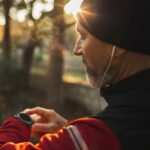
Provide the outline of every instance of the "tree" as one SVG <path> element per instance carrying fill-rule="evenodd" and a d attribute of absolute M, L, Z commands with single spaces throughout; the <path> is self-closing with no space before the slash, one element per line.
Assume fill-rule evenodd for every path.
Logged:
<path fill-rule="evenodd" d="M 9 14 L 11 6 L 13 2 L 13 0 L 3 0 L 2 2 L 4 10 L 4 14 L 6 22 L 4 30 L 3 45 L 3 49 L 4 59 L 9 60 L 10 58 L 11 47 L 10 34 L 10 18 Z"/>
<path fill-rule="evenodd" d="M 0 7 L 2 8 L 5 19 L 4 33 L 3 42 L 3 60 L 1 63 L 3 68 L 1 68 L 1 79 L 3 83 L 1 85 L 3 89 L 3 84 L 6 88 L 6 91 L 4 92 L 8 92 L 15 88 L 16 88 L 16 93 L 19 89 L 20 91 L 20 87 L 26 89 L 29 87 L 29 82 L 31 65 L 35 47 L 41 42 L 36 36 L 37 29 L 37 25 L 40 20 L 42 17 L 37 20 L 33 17 L 33 11 L 34 7 L 33 7 L 36 0 L 24 1 L 26 0 L 16 0 L 18 1 L 10 0 L 0 0 Z M 13 9 L 17 12 L 25 9 L 27 11 L 26 20 L 27 21 L 32 21 L 34 27 L 29 29 L 31 29 L 30 35 L 28 41 L 28 43 L 24 44 L 27 46 L 22 47 L 23 51 L 22 62 L 21 66 L 20 71 L 16 70 L 14 62 L 12 60 L 12 55 L 11 57 L 12 52 L 11 45 L 11 40 L 10 31 L 11 29 L 10 22 L 12 19 L 10 16 L 10 10 Z M 41 3 L 45 3 L 47 1 L 45 0 L 41 0 Z M 12 81 L 14 78 L 19 80 L 14 81 Z M 43 11 L 42 14 L 43 14 L 47 13 Z"/>
<path fill-rule="evenodd" d="M 20 0 L 15 1 L 11 0 L 3 0 L 4 3 L 4 1 L 8 3 L 9 3 L 9 11 L 11 7 L 15 8 L 17 12 L 24 9 L 27 10 L 26 20 L 32 22 L 33 26 L 30 31 L 30 35 L 28 41 L 25 45 L 26 45 L 23 49 L 22 65 L 20 77 L 21 81 L 20 80 L 21 85 L 24 89 L 28 89 L 29 85 L 30 73 L 34 51 L 34 50 L 36 46 L 41 44 L 41 40 L 39 40 L 36 34 L 38 30 L 38 24 L 42 19 L 47 17 L 51 18 L 51 19 L 53 23 L 52 33 L 53 39 L 53 45 L 50 45 L 49 55 L 50 59 L 48 75 L 48 97 L 47 106 L 52 107 L 58 110 L 58 111 L 62 109 L 64 104 L 63 99 L 63 83 L 62 79 L 63 69 L 63 62 L 64 42 L 64 30 L 71 25 L 74 24 L 66 25 L 64 19 L 64 7 L 67 2 L 67 0 L 55 0 L 54 3 L 54 9 L 51 11 L 47 11 L 49 12 L 43 11 L 41 12 L 41 16 L 39 19 L 35 19 L 33 15 L 34 3 L 35 5 L 36 0 L 24 1 L 26 0 Z M 6 35 L 6 39 L 10 41 L 10 36 L 8 39 L 9 31 Z M 9 48 L 9 52 L 6 56 L 12 57 L 10 56 L 11 52 Z M 41 3 L 46 3 L 46 0 L 41 0 Z M 7 9 L 7 13 L 8 15 L 8 11 Z M 7 59 L 8 60 L 12 58 Z"/>
<path fill-rule="evenodd" d="M 3 5 L 6 11 L 5 15 L 6 21 L 4 39 L 4 51 L 5 56 L 4 60 L 9 61 L 7 60 L 11 60 L 10 53 L 11 55 L 11 51 L 10 46 L 11 48 L 10 39 L 10 26 L 9 22 L 10 18 L 9 13 L 10 8 L 13 8 L 17 11 L 25 10 L 27 11 L 26 20 L 32 22 L 33 26 L 34 27 L 30 28 L 30 35 L 28 41 L 23 48 L 22 65 L 21 71 L 20 75 L 21 75 L 20 79 L 21 79 L 19 84 L 20 84 L 23 89 L 28 89 L 29 87 L 30 72 L 31 68 L 34 51 L 35 47 L 40 45 L 41 43 L 41 42 L 36 34 L 38 30 L 37 26 L 38 24 L 44 17 L 49 16 L 49 13 L 51 12 L 42 11 L 41 13 L 41 17 L 37 19 L 35 19 L 33 15 L 34 5 L 37 1 L 36 0 L 32 0 L 28 1 L 22 0 L 15 1 L 11 0 L 3 0 Z M 47 3 L 46 2 L 46 0 L 40 0 L 41 4 Z"/>
<path fill-rule="evenodd" d="M 64 39 L 63 41 L 64 35 L 65 26 L 64 17 L 64 7 L 67 2 L 66 0 L 55 0 L 54 3 L 54 8 L 52 13 L 53 19 L 53 45 L 50 51 L 50 60 L 48 72 L 48 100 L 47 102 L 50 107 L 60 112 L 63 112 L 64 107 L 63 90 L 63 83 L 62 79 L 63 69 L 63 59 L 64 43 Z"/>

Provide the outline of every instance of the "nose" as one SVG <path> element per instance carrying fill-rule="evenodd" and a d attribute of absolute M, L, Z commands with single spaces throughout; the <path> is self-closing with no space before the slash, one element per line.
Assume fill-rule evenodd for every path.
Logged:
<path fill-rule="evenodd" d="M 73 51 L 73 54 L 76 55 L 82 55 L 82 51 L 81 48 L 77 48 L 75 47 Z"/>
<path fill-rule="evenodd" d="M 73 53 L 75 55 L 82 55 L 82 49 L 79 45 L 78 42 L 77 42 L 74 48 Z"/>

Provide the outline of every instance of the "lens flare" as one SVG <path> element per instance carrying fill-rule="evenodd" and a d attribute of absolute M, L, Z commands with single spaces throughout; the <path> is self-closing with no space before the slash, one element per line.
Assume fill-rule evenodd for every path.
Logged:
<path fill-rule="evenodd" d="M 74 13 L 73 14 L 75 17 L 77 13 L 80 9 L 80 6 L 83 0 L 77 0 L 79 1 L 75 0 L 72 0 L 68 2 L 64 8 L 65 12 L 68 14 Z"/>

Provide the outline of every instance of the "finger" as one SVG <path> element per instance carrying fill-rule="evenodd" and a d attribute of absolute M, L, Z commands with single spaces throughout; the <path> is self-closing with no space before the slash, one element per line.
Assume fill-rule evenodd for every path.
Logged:
<path fill-rule="evenodd" d="M 41 116 L 46 117 L 55 113 L 53 112 L 55 111 L 47 109 L 40 107 L 34 107 L 36 108 L 27 109 L 25 112 L 30 115 L 32 114 L 36 114 Z"/>
<path fill-rule="evenodd" d="M 29 116 L 31 117 L 31 118 L 34 123 L 39 122 L 41 120 L 41 116 L 40 116 L 36 114 L 33 114 Z"/>
<path fill-rule="evenodd" d="M 51 133 L 55 132 L 57 129 L 56 125 L 52 123 L 51 124 L 41 123 L 37 123 L 33 125 L 32 126 L 32 132 L 41 133 L 39 132 Z"/>
<path fill-rule="evenodd" d="M 31 109 L 28 108 L 24 110 L 23 109 L 22 113 L 26 113 Z"/>
<path fill-rule="evenodd" d="M 35 113 L 39 114 L 44 111 L 47 110 L 41 107 L 35 107 L 33 108 L 28 109 L 30 108 L 28 108 L 23 111 L 24 112 L 28 114 L 37 114 Z"/>
<path fill-rule="evenodd" d="M 44 117 L 38 117 L 34 119 L 34 123 L 48 123 L 48 119 Z"/>

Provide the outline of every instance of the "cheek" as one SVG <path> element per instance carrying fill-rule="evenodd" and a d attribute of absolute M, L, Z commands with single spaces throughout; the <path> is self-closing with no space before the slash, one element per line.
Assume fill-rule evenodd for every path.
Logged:
<path fill-rule="evenodd" d="M 83 56 L 88 66 L 92 69 L 96 70 L 100 65 L 101 56 L 96 48 L 97 47 L 93 45 L 95 44 L 86 44 L 88 45 L 84 45 L 83 48 Z"/>
<path fill-rule="evenodd" d="M 83 48 L 83 52 L 84 58 L 88 66 L 92 69 L 96 71 L 99 71 L 99 69 L 104 68 L 106 64 L 107 60 L 108 62 L 108 57 L 106 52 L 106 48 L 104 47 L 103 47 L 97 43 L 93 42 L 92 43 L 86 44 Z"/>

